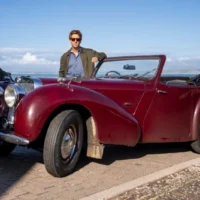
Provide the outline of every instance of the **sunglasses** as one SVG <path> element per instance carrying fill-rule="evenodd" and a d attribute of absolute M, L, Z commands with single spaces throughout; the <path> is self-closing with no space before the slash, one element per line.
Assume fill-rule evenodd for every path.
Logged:
<path fill-rule="evenodd" d="M 75 41 L 75 40 L 79 42 L 82 40 L 79 38 L 71 38 L 71 41 Z"/>

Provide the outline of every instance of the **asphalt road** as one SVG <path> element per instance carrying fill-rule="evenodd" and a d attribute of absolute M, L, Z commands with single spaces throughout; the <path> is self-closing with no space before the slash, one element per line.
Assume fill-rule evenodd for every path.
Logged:
<path fill-rule="evenodd" d="M 80 160 L 76 171 L 72 174 L 64 178 L 55 178 L 49 175 L 46 171 L 43 163 L 42 154 L 39 152 L 29 149 L 19 147 L 9 156 L 5 158 L 0 157 L 0 200 L 5 200 L 40 199 L 63 199 L 68 200 L 75 199 L 79 199 L 107 189 L 113 187 L 166 168 L 182 162 L 190 160 L 199 157 L 199 155 L 192 152 L 188 144 L 153 144 L 151 145 L 140 145 L 134 148 L 126 147 L 112 146 L 106 147 L 104 156 L 102 160 L 97 160 L 84 157 Z"/>

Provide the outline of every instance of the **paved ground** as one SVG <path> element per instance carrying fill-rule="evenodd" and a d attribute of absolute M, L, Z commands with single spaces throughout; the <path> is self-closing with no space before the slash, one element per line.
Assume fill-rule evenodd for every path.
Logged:
<path fill-rule="evenodd" d="M 61 179 L 52 177 L 47 173 L 43 164 L 42 154 L 33 150 L 26 149 L 18 147 L 8 158 L 0 158 L 0 200 L 13 199 L 17 200 L 28 199 L 65 199 L 69 200 L 74 199 L 79 199 L 98 192 L 126 182 L 143 176 L 176 164 L 199 157 L 200 156 L 190 151 L 189 144 L 176 144 L 160 145 L 140 145 L 135 148 L 112 146 L 106 148 L 103 160 L 97 160 L 86 158 L 82 158 L 76 172 L 69 176 Z"/>
<path fill-rule="evenodd" d="M 200 198 L 200 189 L 199 191 L 200 183 L 200 179 L 199 181 L 200 173 L 200 164 L 198 165 L 189 167 L 176 173 L 170 175 L 156 181 L 143 185 L 132 190 L 124 193 L 116 197 L 109 199 L 112 200 L 151 200 L 149 199 L 156 200 L 199 200 Z"/>

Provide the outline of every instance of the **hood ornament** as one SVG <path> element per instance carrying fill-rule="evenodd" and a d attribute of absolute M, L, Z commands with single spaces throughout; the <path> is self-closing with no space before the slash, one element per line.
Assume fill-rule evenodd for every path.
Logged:
<path fill-rule="evenodd" d="M 71 78 L 67 84 L 68 89 L 69 88 L 71 83 L 73 80 L 77 82 L 81 83 L 82 77 L 80 76 L 73 76 L 75 77 L 71 77 Z M 57 83 L 63 84 L 66 80 L 66 78 L 64 77 L 58 77 L 57 81 L 59 82 Z"/>
<path fill-rule="evenodd" d="M 69 81 L 67 85 L 69 89 L 69 87 L 70 85 L 73 80 L 79 83 L 81 83 L 82 77 L 80 76 L 74 76 L 76 77 L 72 77 L 70 81 Z"/>

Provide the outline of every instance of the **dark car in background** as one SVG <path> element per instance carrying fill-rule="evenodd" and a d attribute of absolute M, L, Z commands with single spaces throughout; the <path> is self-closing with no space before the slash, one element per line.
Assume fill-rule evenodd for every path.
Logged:
<path fill-rule="evenodd" d="M 4 97 L 4 92 L 6 87 L 10 84 L 14 84 L 15 81 L 12 78 L 11 73 L 7 72 L 0 68 L 0 131 L 4 131 L 8 130 L 9 132 L 10 120 L 11 120 L 9 117 L 9 108 L 5 102 Z M 6 142 L 0 139 L 0 155 L 3 156 L 7 155 L 15 148 L 15 144 L 9 143 Z"/>

